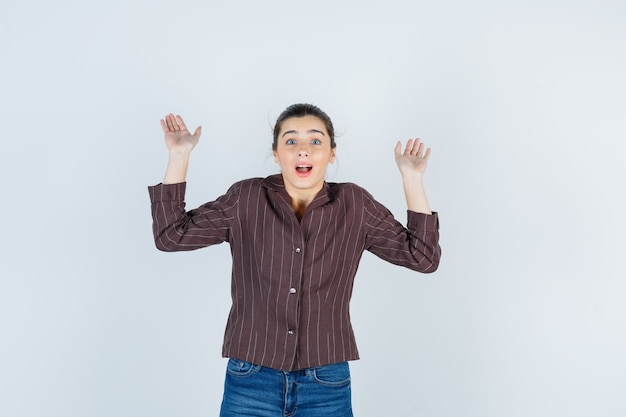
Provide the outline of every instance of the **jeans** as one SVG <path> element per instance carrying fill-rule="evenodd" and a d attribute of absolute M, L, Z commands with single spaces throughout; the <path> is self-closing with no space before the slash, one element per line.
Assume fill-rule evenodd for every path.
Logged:
<path fill-rule="evenodd" d="M 227 367 L 223 400 L 219 417 L 352 417 L 350 371 L 347 362 L 287 372 L 264 367 L 236 359 L 229 359 Z"/>

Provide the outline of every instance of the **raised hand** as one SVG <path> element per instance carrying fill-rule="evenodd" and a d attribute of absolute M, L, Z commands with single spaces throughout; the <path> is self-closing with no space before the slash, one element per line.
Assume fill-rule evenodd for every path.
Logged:
<path fill-rule="evenodd" d="M 169 184 L 178 183 L 186 181 L 186 176 L 189 162 L 190 154 L 192 150 L 198 142 L 201 134 L 201 127 L 197 128 L 192 135 L 187 128 L 181 116 L 176 116 L 170 114 L 160 121 L 164 133 L 166 145 L 169 151 L 169 158 L 168 163 L 162 184 Z"/>
<path fill-rule="evenodd" d="M 424 146 L 419 139 L 410 139 L 407 142 L 404 152 L 402 152 L 402 143 L 399 141 L 394 149 L 395 153 L 395 159 L 402 176 L 402 180 L 408 209 L 415 212 L 427 214 L 432 214 L 427 198 L 423 183 L 423 177 L 427 167 L 428 160 L 430 156 L 430 147 L 424 151 Z"/>
<path fill-rule="evenodd" d="M 201 127 L 196 128 L 196 129 L 192 135 L 187 128 L 181 116 L 170 114 L 164 117 L 166 118 L 160 120 L 162 129 L 164 133 L 166 146 L 170 152 L 185 152 L 189 153 L 195 146 L 198 142 L 201 135 Z"/>
<path fill-rule="evenodd" d="M 413 175 L 417 174 L 422 175 L 425 173 L 431 150 L 427 148 L 424 153 L 424 145 L 419 138 L 414 139 L 408 139 L 404 152 L 402 152 L 402 144 L 399 140 L 394 150 L 396 163 L 403 177 L 407 175 Z"/>

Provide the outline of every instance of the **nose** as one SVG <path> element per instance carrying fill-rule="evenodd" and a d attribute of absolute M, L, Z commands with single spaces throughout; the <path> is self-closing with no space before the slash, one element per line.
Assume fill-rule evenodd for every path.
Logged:
<path fill-rule="evenodd" d="M 309 155 L 309 151 L 307 147 L 305 146 L 301 146 L 298 150 L 298 156 L 301 157 L 308 157 Z"/>

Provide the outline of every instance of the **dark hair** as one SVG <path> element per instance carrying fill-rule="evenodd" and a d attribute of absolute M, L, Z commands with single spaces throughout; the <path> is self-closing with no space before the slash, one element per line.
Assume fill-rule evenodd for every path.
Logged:
<path fill-rule="evenodd" d="M 301 103 L 297 103 L 289 106 L 280 114 L 276 122 L 273 132 L 273 140 L 272 149 L 276 151 L 278 143 L 278 136 L 282 127 L 283 122 L 287 119 L 294 117 L 314 116 L 323 121 L 331 140 L 331 149 L 336 147 L 334 127 L 329 116 L 317 106 L 311 104 Z"/>

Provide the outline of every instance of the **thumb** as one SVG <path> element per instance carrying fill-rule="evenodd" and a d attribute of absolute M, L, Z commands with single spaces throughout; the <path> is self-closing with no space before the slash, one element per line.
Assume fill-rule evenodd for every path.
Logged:
<path fill-rule="evenodd" d="M 200 137 L 200 136 L 202 132 L 202 126 L 199 126 L 194 132 L 193 136 L 196 137 Z"/>
<path fill-rule="evenodd" d="M 402 149 L 402 145 L 401 141 L 398 141 L 394 149 L 394 153 L 396 157 L 402 156 L 401 155 Z"/>

